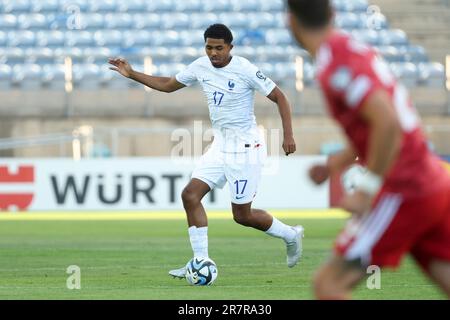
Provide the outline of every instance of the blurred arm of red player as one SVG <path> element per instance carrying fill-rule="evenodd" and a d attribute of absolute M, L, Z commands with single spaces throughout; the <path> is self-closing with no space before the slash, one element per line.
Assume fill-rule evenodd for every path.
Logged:
<path fill-rule="evenodd" d="M 370 175 L 374 178 L 379 179 L 381 185 L 383 178 L 389 171 L 396 159 L 400 151 L 403 134 L 396 112 L 391 99 L 387 91 L 380 89 L 372 93 L 366 100 L 360 109 L 360 113 L 364 121 L 368 122 L 370 129 L 370 137 L 368 147 L 367 168 Z M 354 193 L 350 195 L 346 195 L 342 200 L 341 207 L 346 210 L 357 215 L 361 215 L 369 210 L 376 194 L 363 191 L 357 188 Z"/>
<path fill-rule="evenodd" d="M 328 159 L 326 164 L 319 164 L 315 165 L 310 169 L 309 174 L 313 182 L 317 184 L 321 184 L 327 180 L 336 173 L 341 172 L 347 167 L 355 162 L 357 155 L 355 151 L 352 146 L 348 145 L 344 150 L 330 156 Z"/>
<path fill-rule="evenodd" d="M 392 166 L 397 156 L 401 146 L 402 132 L 395 110 L 388 93 L 383 90 L 377 90 L 368 97 L 360 109 L 361 117 L 370 125 L 370 134 L 369 149 L 367 163 L 367 168 L 371 174 L 382 178 Z M 316 184 L 320 184 L 327 180 L 333 173 L 340 172 L 353 163 L 357 155 L 354 149 L 350 145 L 343 151 L 330 157 L 325 165 L 317 165 L 312 167 L 309 173 L 311 178 Z M 360 190 L 356 190 L 356 192 L 350 195 L 346 195 L 341 202 L 341 208 L 358 215 L 362 214 L 370 209 L 375 194 L 370 194 Z"/>

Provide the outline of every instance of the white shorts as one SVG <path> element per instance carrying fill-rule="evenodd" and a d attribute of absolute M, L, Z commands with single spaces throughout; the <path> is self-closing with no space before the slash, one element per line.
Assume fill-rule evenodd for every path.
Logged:
<path fill-rule="evenodd" d="M 266 147 L 264 143 L 249 144 L 245 152 L 234 153 L 222 152 L 219 145 L 213 142 L 210 149 L 203 155 L 192 174 L 192 178 L 200 180 L 206 183 L 211 189 L 218 188 L 222 189 L 228 181 L 230 190 L 231 202 L 235 204 L 246 204 L 252 202 L 256 195 L 264 162 L 267 156 Z"/>

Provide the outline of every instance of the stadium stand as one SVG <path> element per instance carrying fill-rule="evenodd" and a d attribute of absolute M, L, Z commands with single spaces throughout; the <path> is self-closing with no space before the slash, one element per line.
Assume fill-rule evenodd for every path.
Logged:
<path fill-rule="evenodd" d="M 234 29 L 237 53 L 249 58 L 257 64 L 276 81 L 281 82 L 295 78 L 295 56 L 301 55 L 305 60 L 305 85 L 310 86 L 314 85 L 313 77 L 314 71 L 309 58 L 302 49 L 294 45 L 291 35 L 284 26 L 283 0 L 262 1 L 258 0 L 245 1 L 237 0 L 226 1 L 192 0 L 187 1 L 161 0 L 150 1 L 138 0 L 127 1 L 111 0 L 92 1 L 82 0 L 0 0 L 0 51 L 2 67 L 2 88 L 10 88 L 5 84 L 10 79 L 9 85 L 20 89 L 48 87 L 48 78 L 37 78 L 42 70 L 60 70 L 66 56 L 70 56 L 74 65 L 73 70 L 86 70 L 74 75 L 74 87 L 85 86 L 83 82 L 88 79 L 94 87 L 109 86 L 110 82 L 105 80 L 102 66 L 107 56 L 118 55 L 128 58 L 134 63 L 143 64 L 144 57 L 149 55 L 153 59 L 155 74 L 160 75 L 178 70 L 203 53 L 203 41 L 202 36 L 204 28 L 215 22 L 222 22 Z M 336 25 L 359 39 L 376 46 L 381 54 L 390 63 L 393 70 L 409 86 L 442 86 L 444 82 L 444 66 L 432 63 L 423 47 L 411 44 L 404 30 L 390 28 L 385 16 L 379 12 L 371 14 L 367 0 L 334 0 L 337 11 Z M 33 75 L 22 82 L 22 70 L 31 64 Z M 110 85 L 118 90 L 117 82 Z M 51 85 L 52 89 L 60 87 Z M 11 67 L 11 73 L 6 72 Z"/>
<path fill-rule="evenodd" d="M 108 70 L 107 57 L 122 56 L 128 59 L 136 70 L 149 72 L 154 75 L 173 75 L 198 57 L 204 55 L 203 31 L 210 25 L 219 22 L 229 24 L 235 35 L 234 54 L 247 57 L 280 85 L 292 103 L 299 154 L 330 153 L 341 145 L 339 134 L 333 123 L 324 118 L 325 108 L 314 79 L 315 69 L 308 54 L 294 43 L 290 34 L 286 29 L 283 0 L 150 0 L 0 0 L 0 137 L 22 138 L 52 135 L 63 132 L 70 137 L 74 128 L 87 123 L 96 129 L 104 127 L 107 136 L 117 137 L 117 148 L 112 148 L 114 155 L 129 156 L 160 156 L 170 154 L 173 145 L 169 135 L 175 127 L 191 128 L 194 121 L 204 121 L 206 127 L 209 122 L 208 111 L 203 95 L 198 88 L 186 89 L 169 95 L 149 90 Z M 337 11 L 336 25 L 364 42 L 374 45 L 391 67 L 392 71 L 409 87 L 414 101 L 424 119 L 424 123 L 437 150 L 442 154 L 450 154 L 448 139 L 448 117 L 442 116 L 450 114 L 450 95 L 445 85 L 444 56 L 450 53 L 450 6 L 447 0 L 334 0 Z M 55 144 L 26 149 L 6 150 L 0 148 L 0 156 L 38 157 L 64 154 L 72 147 Z M 263 96 L 255 95 L 255 110 L 259 124 L 267 128 L 280 128 L 279 118 L 273 104 Z M 303 81 L 300 86 L 296 81 L 298 62 L 297 57 L 303 57 Z M 143 134 L 141 128 L 156 130 Z M 133 133 L 127 136 L 122 133 L 131 129 Z M 71 60 L 72 68 L 65 65 Z M 66 73 L 72 70 L 71 77 Z"/>

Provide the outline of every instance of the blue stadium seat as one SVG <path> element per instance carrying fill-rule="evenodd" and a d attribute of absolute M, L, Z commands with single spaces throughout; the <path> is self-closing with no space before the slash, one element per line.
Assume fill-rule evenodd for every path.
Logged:
<path fill-rule="evenodd" d="M 92 12 L 107 13 L 116 11 L 117 7 L 117 4 L 115 0 L 97 0 L 93 1 L 89 1 L 89 11 Z"/>
<path fill-rule="evenodd" d="M 83 62 L 87 64 L 106 64 L 108 63 L 108 59 L 116 55 L 114 51 L 108 48 L 103 47 L 99 48 L 97 47 L 93 47 L 95 48 L 85 48 L 83 51 L 84 60 Z"/>
<path fill-rule="evenodd" d="M 258 61 L 273 62 L 286 62 L 290 63 L 294 62 L 297 55 L 303 55 L 305 51 L 294 47 L 286 46 L 257 46 L 254 55 L 258 57 Z"/>
<path fill-rule="evenodd" d="M 8 46 L 13 47 L 30 47 L 35 45 L 36 39 L 35 33 L 31 31 L 25 30 L 23 31 L 10 31 L 8 34 Z"/>
<path fill-rule="evenodd" d="M 405 55 L 408 61 L 415 63 L 424 63 L 429 61 L 429 59 L 425 49 L 421 46 L 417 45 L 408 45 L 410 46 L 399 47 L 400 52 Z"/>
<path fill-rule="evenodd" d="M 135 48 L 146 47 L 150 46 L 152 39 L 152 35 L 150 31 L 144 30 L 128 30 L 123 33 L 123 43 L 122 47 L 131 48 Z"/>
<path fill-rule="evenodd" d="M 23 89 L 32 90 L 36 90 L 40 89 L 41 85 L 41 80 L 43 75 L 41 66 L 34 64 L 21 64 L 13 66 L 12 84 Z"/>
<path fill-rule="evenodd" d="M 49 25 L 49 21 L 48 23 L 46 16 L 43 14 L 38 14 L 40 13 L 36 14 L 22 14 L 18 15 L 18 26 L 20 29 L 35 30 L 48 29 Z"/>
<path fill-rule="evenodd" d="M 265 60 L 260 60 L 256 53 L 256 49 L 254 47 L 250 46 L 236 46 L 233 50 L 233 54 L 244 57 L 245 58 L 255 62 L 264 61 L 265 63 Z"/>
<path fill-rule="evenodd" d="M 36 33 L 36 45 L 40 47 L 46 47 L 53 48 L 65 46 L 64 45 L 65 40 L 65 36 L 64 32 L 60 31 L 40 31 Z"/>
<path fill-rule="evenodd" d="M 282 29 L 287 28 L 287 25 L 286 16 L 284 12 L 279 12 L 274 14 L 274 21 L 275 25 L 274 28 L 277 29 Z"/>
<path fill-rule="evenodd" d="M 75 47 L 62 47 L 54 49 L 54 54 L 56 58 L 56 63 L 64 63 L 66 57 L 70 57 L 72 59 L 72 63 L 74 64 L 83 62 L 84 58 L 83 52 L 81 48 Z"/>
<path fill-rule="evenodd" d="M 184 30 L 179 32 L 179 36 L 180 44 L 183 46 L 192 46 L 199 47 L 204 46 L 205 41 L 204 40 L 204 30 L 202 29 L 197 29 L 195 30 Z"/>
<path fill-rule="evenodd" d="M 232 10 L 232 8 L 231 4 L 229 0 L 217 0 L 213 1 L 209 0 L 203 0 L 203 11 L 205 11 L 215 13 L 228 12 Z"/>
<path fill-rule="evenodd" d="M 380 13 L 376 13 L 378 14 L 374 14 L 366 16 L 364 21 L 365 27 L 371 29 L 379 31 L 380 30 L 386 29 L 389 27 L 386 16 Z"/>
<path fill-rule="evenodd" d="M 6 46 L 7 40 L 7 34 L 5 32 L 1 31 L 0 32 L 0 47 L 2 47 Z"/>
<path fill-rule="evenodd" d="M 358 29 L 363 28 L 363 22 L 359 16 L 354 13 L 348 12 L 344 12 L 346 13 L 340 13 L 336 15 L 335 20 L 335 24 L 337 28 L 344 29 Z"/>
<path fill-rule="evenodd" d="M 220 20 L 217 14 L 207 12 L 209 13 L 194 13 L 190 15 L 190 29 L 202 29 L 202 31 L 205 31 L 207 27 L 208 27 L 213 24 L 218 23 Z"/>
<path fill-rule="evenodd" d="M 64 90 L 65 86 L 65 69 L 64 65 L 60 64 L 52 64 L 50 65 L 44 65 L 42 68 L 42 72 L 43 76 L 42 79 L 42 83 L 43 87 L 48 89 L 55 90 Z"/>
<path fill-rule="evenodd" d="M 156 31 L 152 32 L 152 41 L 154 45 L 159 46 L 165 46 L 170 47 L 177 46 L 180 40 L 179 39 L 179 35 L 180 34 L 175 31 Z"/>
<path fill-rule="evenodd" d="M 8 65 L 0 63 L 0 90 L 8 90 L 11 88 L 12 72 L 12 68 Z"/>
<path fill-rule="evenodd" d="M 344 11 L 351 12 L 366 12 L 368 7 L 368 4 L 366 0 L 352 0 L 350 1 L 346 0 L 348 1 L 344 1 L 341 3 L 341 7 Z"/>
<path fill-rule="evenodd" d="M 270 45 L 274 45 L 291 44 L 293 43 L 293 41 L 291 33 L 286 29 L 274 29 L 272 30 L 268 30 L 266 33 L 266 43 Z"/>
<path fill-rule="evenodd" d="M 79 13 L 85 13 L 89 11 L 89 5 L 91 1 L 89 0 L 60 0 L 60 5 L 59 12 L 64 13 L 70 15 L 70 14 Z"/>
<path fill-rule="evenodd" d="M 97 90 L 100 86 L 100 67 L 96 65 L 92 64 L 74 64 L 73 69 L 73 79 L 74 87 L 78 89 L 89 90 Z"/>
<path fill-rule="evenodd" d="M 65 40 L 65 36 L 64 32 L 55 30 L 53 31 L 40 31 L 36 33 L 36 45 L 42 47 L 48 47 L 52 48 L 64 46 Z"/>
<path fill-rule="evenodd" d="M 14 13 L 14 14 L 30 12 L 31 10 L 30 0 L 8 0 L 4 2 L 3 12 L 8 13 Z"/>
<path fill-rule="evenodd" d="M 187 14 L 178 12 L 179 13 L 176 13 L 162 14 L 161 19 L 161 23 L 162 29 L 167 30 L 174 30 L 172 29 L 179 30 L 188 29 L 190 25 L 191 21 L 191 17 Z"/>
<path fill-rule="evenodd" d="M 43 48 L 35 47 L 33 48 L 29 48 L 25 50 L 26 58 L 27 56 L 26 61 L 29 63 L 42 65 L 45 64 L 50 64 L 54 63 L 55 59 L 54 52 L 49 48 Z"/>
<path fill-rule="evenodd" d="M 147 11 L 154 12 L 172 12 L 174 7 L 175 3 L 178 0 L 159 0 L 157 1 L 148 1 L 147 4 Z"/>
<path fill-rule="evenodd" d="M 94 30 L 103 29 L 107 28 L 105 21 L 105 16 L 104 14 L 96 13 L 89 13 L 85 14 L 81 14 L 80 16 L 82 29 L 85 30 Z"/>
<path fill-rule="evenodd" d="M 231 0 L 232 11 L 237 12 L 251 12 L 260 11 L 261 7 L 261 1 L 257 0 L 244 0 L 246 1 L 238 0 Z"/>
<path fill-rule="evenodd" d="M 81 48 L 86 47 L 90 47 L 95 46 L 95 43 L 93 33 L 86 31 L 70 31 L 66 33 L 65 45 L 69 47 L 77 47 Z"/>
<path fill-rule="evenodd" d="M 0 29 L 4 31 L 7 30 L 15 30 L 17 27 L 18 23 L 17 18 L 15 15 L 11 14 L 0 14 Z"/>
<path fill-rule="evenodd" d="M 173 59 L 173 58 L 169 49 L 165 47 L 148 47 L 133 52 L 129 52 L 123 55 L 128 59 L 135 64 L 139 64 L 143 65 L 145 57 L 151 57 L 153 61 L 153 65 L 154 64 L 170 63 Z"/>
<path fill-rule="evenodd" d="M 391 63 L 390 66 L 393 73 L 399 80 L 402 83 L 408 87 L 414 87 L 418 84 L 419 74 L 418 68 L 417 68 L 415 64 L 407 62 L 403 62 L 405 63 Z"/>
<path fill-rule="evenodd" d="M 160 14 L 150 13 L 145 13 L 143 14 L 137 14 L 133 15 L 134 27 L 134 29 L 158 29 L 160 28 L 162 23 Z"/>
<path fill-rule="evenodd" d="M 419 83 L 431 87 L 443 87 L 445 82 L 445 68 L 442 64 L 438 63 L 424 63 L 418 65 L 419 73 Z"/>
<path fill-rule="evenodd" d="M 56 12 L 60 9 L 58 0 L 39 0 L 37 1 L 32 1 L 31 4 L 31 12 L 42 13 L 49 13 Z"/>
<path fill-rule="evenodd" d="M 50 30 L 71 30 L 75 29 L 81 25 L 81 20 L 79 17 L 75 19 L 73 17 L 71 18 L 67 15 L 63 13 L 57 13 L 59 14 L 52 15 L 52 18 L 48 20 Z"/>
<path fill-rule="evenodd" d="M 266 40 L 265 39 L 265 34 L 262 30 L 256 29 L 252 29 L 254 30 L 245 30 L 239 35 L 239 39 L 238 37 L 235 42 L 237 45 L 246 46 L 253 46 L 264 45 Z"/>
<path fill-rule="evenodd" d="M 223 23 L 232 29 L 247 28 L 248 20 L 247 15 L 243 13 L 237 12 L 231 12 L 229 13 L 223 13 L 219 14 L 219 20 L 222 24 Z"/>
<path fill-rule="evenodd" d="M 200 0 L 185 0 L 181 1 L 175 1 L 174 6 L 174 11 L 181 12 L 197 12 L 202 11 L 203 6 L 203 2 Z"/>
<path fill-rule="evenodd" d="M 332 4 L 334 8 L 337 12 L 342 12 L 346 11 L 346 7 L 345 2 L 344 0 L 333 0 L 332 3 Z"/>
<path fill-rule="evenodd" d="M 0 48 L 0 56 L 3 61 L 3 63 L 5 63 L 9 65 L 21 64 L 25 62 L 26 56 L 24 51 L 22 48 L 12 47 L 7 47 L 5 48 Z"/>
<path fill-rule="evenodd" d="M 120 14 L 106 14 L 105 17 L 105 28 L 108 29 L 131 29 L 133 26 L 133 16 L 127 13 L 122 13 Z"/>
<path fill-rule="evenodd" d="M 291 62 L 284 62 L 282 63 L 276 63 L 274 66 L 273 74 L 272 79 L 277 82 L 284 82 L 295 83 L 296 73 L 295 63 Z"/>
<path fill-rule="evenodd" d="M 406 62 L 406 55 L 399 51 L 397 47 L 391 46 L 381 46 L 377 48 L 378 53 L 389 63 L 400 62 Z"/>
<path fill-rule="evenodd" d="M 192 47 L 181 48 L 180 52 L 173 60 L 174 63 L 178 63 L 186 65 L 188 65 L 203 55 L 203 52 L 199 52 L 196 48 Z"/>
<path fill-rule="evenodd" d="M 376 31 L 371 29 L 363 29 L 359 30 L 355 30 L 351 32 L 351 35 L 357 40 L 370 45 L 376 46 L 380 45 L 381 42 L 379 32 Z"/>
<path fill-rule="evenodd" d="M 283 12 L 285 8 L 284 0 L 273 0 L 269 1 L 261 1 L 260 4 L 260 9 L 261 11 L 270 12 L 274 12 L 272 13 L 279 12 Z"/>
<path fill-rule="evenodd" d="M 121 47 L 123 43 L 123 39 L 122 34 L 120 31 L 116 30 L 99 30 L 94 33 L 94 38 L 97 46 L 102 47 L 106 46 L 107 47 Z"/>
<path fill-rule="evenodd" d="M 129 0 L 125 1 L 121 1 L 117 3 L 117 10 L 118 12 L 131 13 L 140 13 L 145 12 L 147 8 L 145 0 Z"/>
<path fill-rule="evenodd" d="M 408 45 L 409 43 L 406 33 L 402 30 L 398 29 L 391 29 L 389 30 L 383 30 L 379 31 L 381 44 L 384 45 L 401 46 Z"/>
<path fill-rule="evenodd" d="M 269 28 L 276 28 L 278 23 L 275 19 L 275 17 L 273 14 L 266 12 L 252 12 L 247 14 L 248 20 L 248 27 L 252 29 Z"/>

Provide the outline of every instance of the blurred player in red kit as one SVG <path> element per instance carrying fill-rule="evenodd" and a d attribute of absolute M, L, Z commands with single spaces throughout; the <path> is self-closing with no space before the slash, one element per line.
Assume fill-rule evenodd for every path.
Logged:
<path fill-rule="evenodd" d="M 382 267 L 397 267 L 405 254 L 410 253 L 430 278 L 450 297 L 450 178 L 438 159 L 428 149 L 426 139 L 422 131 L 419 117 L 412 105 L 407 91 L 392 75 L 388 67 L 372 48 L 333 28 L 334 11 L 329 0 L 288 0 L 288 21 L 294 37 L 314 57 L 317 67 L 317 76 L 330 113 L 344 130 L 350 145 L 342 152 L 329 158 L 325 165 L 316 165 L 310 169 L 310 178 L 319 185 L 327 180 L 330 175 L 345 170 L 358 156 L 368 171 L 355 182 L 355 192 L 344 196 L 341 206 L 353 214 L 342 233 L 337 237 L 333 257 L 318 270 L 314 280 L 315 296 L 320 299 L 350 299 L 351 290 L 366 276 L 366 268 L 371 265 Z"/>

